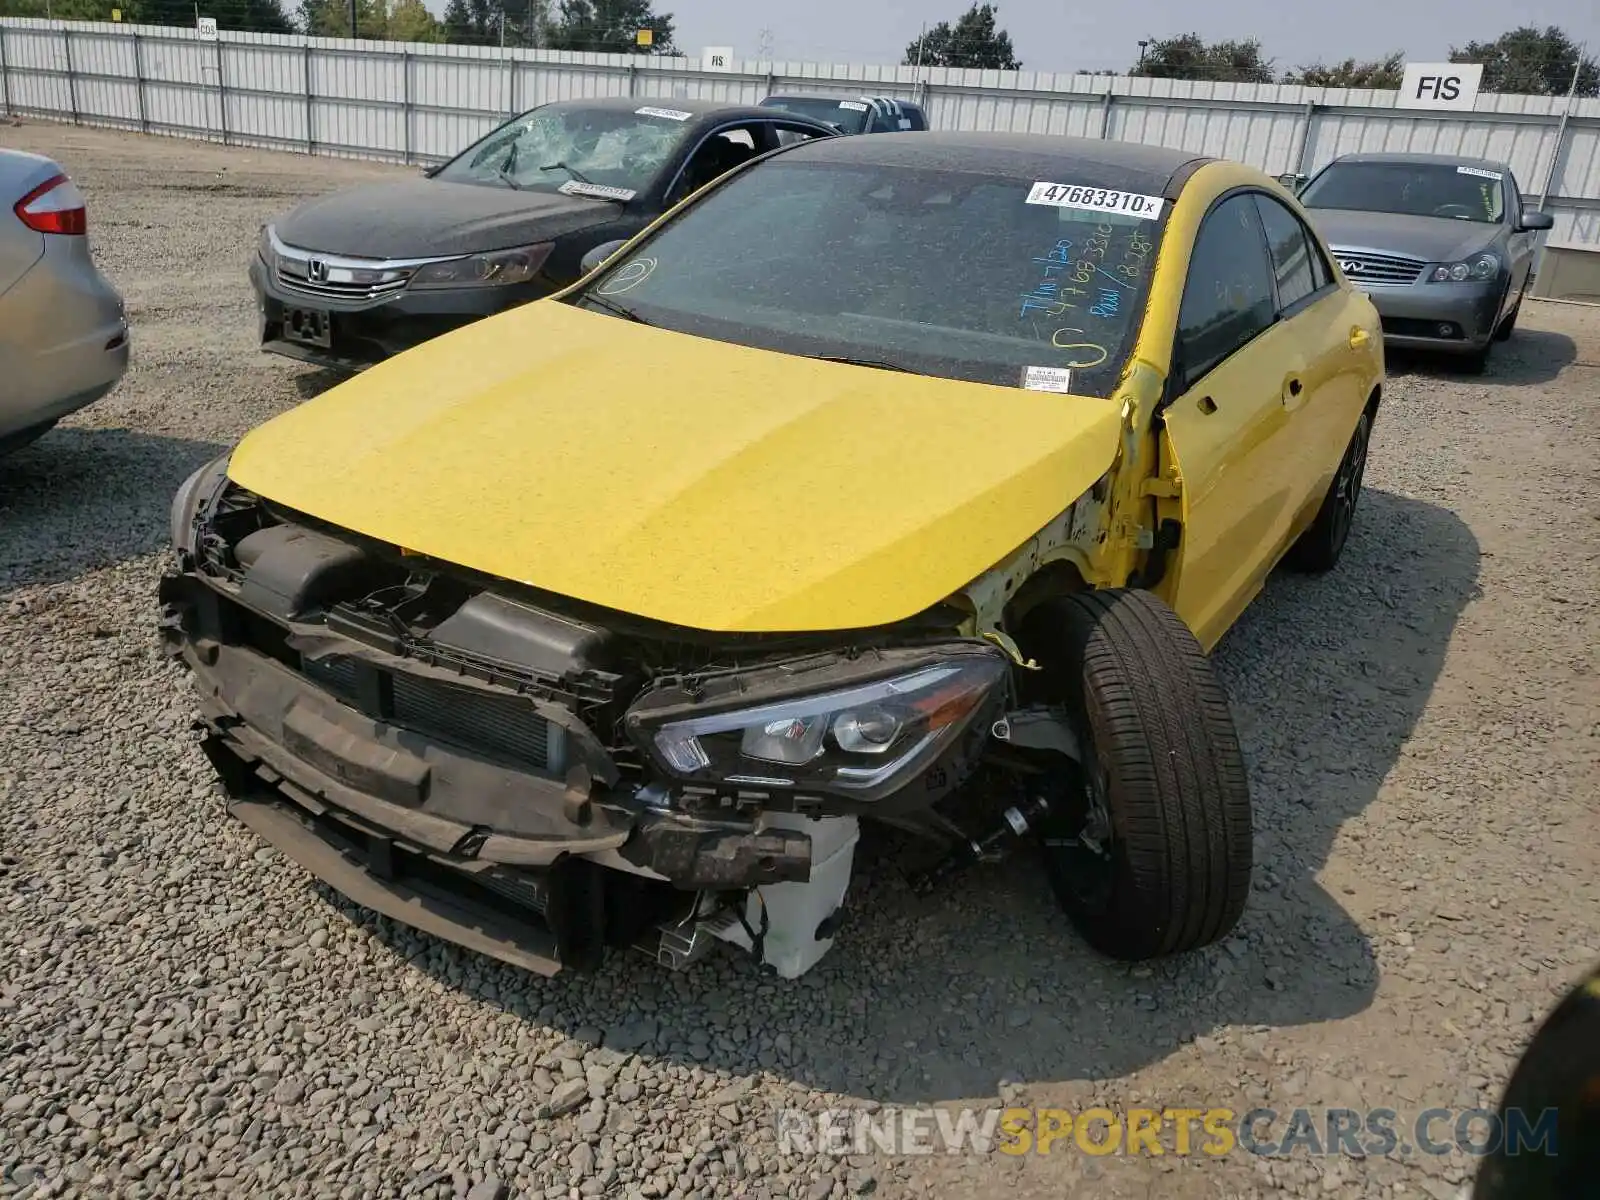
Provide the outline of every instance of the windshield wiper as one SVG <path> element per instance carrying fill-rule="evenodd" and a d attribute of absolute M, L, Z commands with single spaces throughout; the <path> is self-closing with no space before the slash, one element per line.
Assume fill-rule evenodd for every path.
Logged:
<path fill-rule="evenodd" d="M 851 356 L 816 354 L 809 354 L 803 356 L 822 361 L 875 368 L 907 373 L 918 373 L 911 368 L 891 361 Z"/>
<path fill-rule="evenodd" d="M 594 186 L 594 181 L 588 178 L 580 172 L 563 161 L 559 161 L 539 167 L 541 171 L 564 170 L 574 179 L 580 182 Z"/>
<path fill-rule="evenodd" d="M 617 316 L 639 323 L 648 325 L 652 323 L 641 316 L 634 310 L 603 296 L 590 293 L 579 298 L 580 302 L 594 305 Z"/>
<path fill-rule="evenodd" d="M 503 163 L 498 169 L 498 173 L 501 179 L 514 190 L 522 190 L 522 186 L 514 177 L 512 173 L 514 171 L 518 155 L 518 142 L 513 140 Z"/>

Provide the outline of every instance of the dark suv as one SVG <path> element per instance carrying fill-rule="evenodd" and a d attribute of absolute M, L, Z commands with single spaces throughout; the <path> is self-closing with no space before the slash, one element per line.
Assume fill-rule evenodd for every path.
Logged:
<path fill-rule="evenodd" d="M 929 127 L 925 111 L 917 103 L 888 97 L 872 97 L 842 98 L 812 95 L 773 95 L 761 101 L 761 106 L 777 108 L 827 122 L 847 134 L 892 132 L 909 130 L 927 131 Z"/>

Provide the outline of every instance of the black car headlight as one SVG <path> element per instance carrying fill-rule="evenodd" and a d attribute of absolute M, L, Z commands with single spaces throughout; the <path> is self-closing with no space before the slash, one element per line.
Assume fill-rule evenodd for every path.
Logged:
<path fill-rule="evenodd" d="M 685 782 L 815 790 L 871 801 L 892 793 L 933 760 L 969 726 L 1008 673 L 1007 659 L 991 647 L 966 644 L 902 657 L 889 674 L 880 660 L 858 663 L 854 678 L 837 663 L 811 674 L 822 687 L 811 692 L 795 685 L 807 671 L 728 676 L 733 685 L 702 703 L 646 700 L 629 712 L 626 723 L 630 734 L 665 772 Z"/>
<path fill-rule="evenodd" d="M 503 286 L 529 282 L 535 277 L 553 249 L 553 242 L 484 252 L 444 261 L 429 263 L 417 268 L 407 284 L 411 289 L 424 290 Z"/>
<path fill-rule="evenodd" d="M 1481 281 L 1491 279 L 1499 272 L 1500 262 L 1498 256 L 1490 252 L 1483 252 L 1464 260 L 1451 263 L 1440 263 L 1432 266 L 1428 274 L 1428 282 L 1446 282 Z"/>

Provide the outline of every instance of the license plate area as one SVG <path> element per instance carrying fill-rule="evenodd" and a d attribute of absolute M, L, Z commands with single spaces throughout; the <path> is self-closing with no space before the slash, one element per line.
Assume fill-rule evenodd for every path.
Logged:
<path fill-rule="evenodd" d="M 287 340 L 325 348 L 331 348 L 331 316 L 327 311 L 321 310 L 289 307 L 283 310 L 283 335 Z"/>

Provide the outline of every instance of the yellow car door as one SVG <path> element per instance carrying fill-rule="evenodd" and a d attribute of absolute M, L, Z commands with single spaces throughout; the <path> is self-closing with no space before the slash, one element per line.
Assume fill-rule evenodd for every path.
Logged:
<path fill-rule="evenodd" d="M 1275 277 L 1279 322 L 1289 326 L 1300 349 L 1305 374 L 1284 390 L 1283 402 L 1295 429 L 1286 446 L 1295 463 L 1290 485 L 1296 490 L 1291 536 L 1311 521 L 1328 488 L 1367 399 L 1367 386 L 1375 373 L 1372 359 L 1378 342 L 1365 327 L 1364 303 L 1356 293 L 1340 286 L 1315 236 L 1288 206 L 1264 192 L 1254 197 L 1264 226 Z"/>
<path fill-rule="evenodd" d="M 1182 535 L 1176 569 L 1163 589 L 1164 596 L 1207 649 L 1215 644 L 1257 592 L 1286 542 L 1302 496 L 1309 488 L 1299 461 L 1294 413 L 1286 397 L 1298 402 L 1310 370 L 1300 334 L 1291 322 L 1278 322 L 1274 275 L 1253 191 L 1238 191 L 1218 202 L 1199 225 L 1180 304 L 1172 364 L 1177 396 L 1164 411 L 1166 451 L 1175 461 L 1183 480 Z"/>

